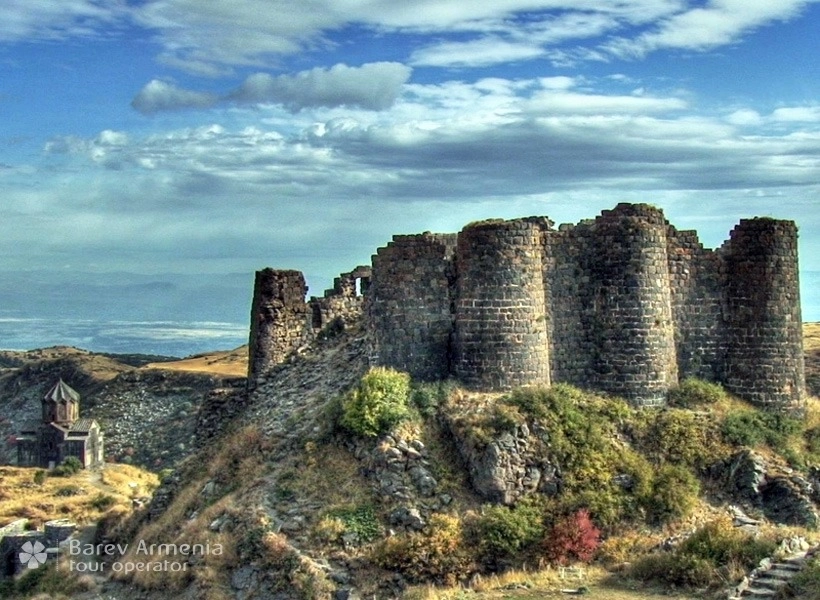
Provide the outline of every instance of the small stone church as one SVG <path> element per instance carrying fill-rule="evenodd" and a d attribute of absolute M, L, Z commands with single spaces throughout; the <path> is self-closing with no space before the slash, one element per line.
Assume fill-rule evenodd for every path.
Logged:
<path fill-rule="evenodd" d="M 103 435 L 97 421 L 89 418 L 80 418 L 80 394 L 60 379 L 45 395 L 42 400 L 42 418 L 41 422 L 33 421 L 25 424 L 17 437 L 18 466 L 53 468 L 69 456 L 77 457 L 85 469 L 102 465 L 104 455 L 103 442 Z"/>

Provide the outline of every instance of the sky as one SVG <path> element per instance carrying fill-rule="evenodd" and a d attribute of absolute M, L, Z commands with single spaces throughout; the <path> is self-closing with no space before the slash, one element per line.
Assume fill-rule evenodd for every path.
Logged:
<path fill-rule="evenodd" d="M 456 230 L 478 218 L 545 215 L 560 223 L 590 218 L 622 201 L 654 203 L 678 229 L 697 229 L 707 247 L 719 246 L 740 217 L 765 216 L 795 220 L 799 226 L 804 319 L 820 321 L 820 194 L 820 0 L 797 0 L 231 0 L 4 0 L 0 6 L 0 267 L 0 320 L 31 319 L 59 313 L 63 304 L 72 317 L 94 320 L 107 303 L 106 318 L 133 321 L 148 319 L 173 300 L 175 318 L 184 318 L 179 296 L 189 294 L 190 321 L 247 322 L 253 272 L 266 266 L 304 270 L 313 294 L 321 294 L 337 274 L 364 263 L 395 234 Z"/>

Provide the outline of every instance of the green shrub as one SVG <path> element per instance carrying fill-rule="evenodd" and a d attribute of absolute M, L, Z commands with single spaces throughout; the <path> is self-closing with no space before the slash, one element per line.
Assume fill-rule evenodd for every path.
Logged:
<path fill-rule="evenodd" d="M 343 399 L 341 425 L 353 433 L 365 437 L 373 437 L 384 433 L 409 416 L 408 401 L 410 390 L 410 378 L 408 374 L 386 368 L 378 367 L 372 369 L 362 377 L 358 385 Z"/>
<path fill-rule="evenodd" d="M 632 570 L 632 575 L 641 581 L 656 580 L 670 585 L 691 587 L 722 586 L 726 584 L 727 569 L 731 566 L 736 567 L 739 572 L 746 572 L 758 564 L 760 560 L 773 553 L 776 546 L 773 542 L 758 539 L 735 528 L 729 518 L 714 521 L 704 526 L 687 539 L 671 553 L 658 553 L 645 556 L 635 563 Z"/>
<path fill-rule="evenodd" d="M 694 556 L 675 553 L 656 553 L 643 556 L 632 566 L 631 572 L 632 576 L 641 581 L 659 581 L 668 585 L 695 588 L 705 587 L 714 582 L 718 575 L 715 566 L 708 560 Z"/>
<path fill-rule="evenodd" d="M 660 467 L 652 483 L 651 492 L 644 500 L 649 519 L 655 522 L 664 523 L 688 516 L 696 504 L 700 491 L 699 481 L 689 469 L 680 465 L 667 464 Z"/>
<path fill-rule="evenodd" d="M 668 463 L 686 466 L 692 468 L 699 468 L 714 461 L 716 452 L 714 437 L 709 430 L 709 424 L 698 420 L 691 412 L 681 409 L 668 409 L 656 413 L 648 425 L 642 440 L 647 454 L 655 458 L 659 464 Z"/>
<path fill-rule="evenodd" d="M 562 492 L 554 507 L 554 514 L 569 514 L 581 509 L 588 509 L 596 523 L 603 528 L 613 526 L 625 518 L 637 517 L 639 506 L 638 498 L 645 493 L 651 476 L 650 465 L 632 449 L 618 442 L 618 433 L 636 414 L 624 401 L 587 392 L 566 384 L 557 384 L 548 388 L 540 387 L 521 388 L 502 398 L 491 416 L 491 423 L 512 427 L 516 422 L 525 420 L 535 422 L 545 433 L 539 439 L 544 445 L 543 452 L 555 465 L 560 465 Z M 624 486 L 618 483 L 619 477 L 626 475 L 632 485 Z M 499 409 L 506 405 L 517 410 Z"/>
<path fill-rule="evenodd" d="M 413 385 L 410 398 L 412 403 L 416 408 L 421 416 L 425 418 L 429 418 L 435 416 L 439 406 L 443 404 L 453 389 L 453 384 L 448 381 L 440 381 L 442 382 L 424 383 L 417 383 Z"/>
<path fill-rule="evenodd" d="M 431 516 L 428 524 L 422 531 L 388 538 L 374 549 L 374 561 L 380 566 L 387 569 L 400 572 L 412 583 L 430 582 L 431 580 L 448 585 L 454 585 L 459 580 L 469 575 L 471 561 L 463 540 L 462 526 L 458 517 L 438 513 Z"/>
<path fill-rule="evenodd" d="M 45 481 L 47 475 L 45 470 L 39 469 L 33 474 L 33 483 L 37 485 L 42 485 Z"/>
<path fill-rule="evenodd" d="M 777 546 L 774 542 L 758 539 L 734 527 L 728 519 L 719 519 L 705 525 L 682 543 L 678 550 L 679 554 L 696 556 L 710 561 L 717 566 L 736 563 L 748 569 L 753 568 L 764 558 L 772 554 Z"/>
<path fill-rule="evenodd" d="M 472 531 L 479 554 L 488 562 L 496 565 L 513 559 L 521 552 L 529 548 L 544 535 L 543 512 L 541 508 L 534 504 L 523 502 L 512 508 L 500 505 L 488 505 L 484 507 L 481 514 L 473 524 Z"/>
<path fill-rule="evenodd" d="M 116 499 L 114 497 L 107 494 L 99 493 L 90 501 L 90 505 L 96 509 L 101 511 L 105 511 L 116 503 Z"/>
<path fill-rule="evenodd" d="M 783 597 L 791 598 L 796 597 L 814 600 L 820 598 L 820 558 L 814 556 L 804 568 L 791 579 L 784 591 Z"/>
<path fill-rule="evenodd" d="M 491 425 L 496 432 L 514 432 L 519 426 L 525 422 L 525 417 L 516 406 L 503 403 L 496 403 L 492 410 L 491 419 Z"/>
<path fill-rule="evenodd" d="M 695 378 L 686 378 L 680 384 L 669 391 L 668 400 L 670 405 L 682 408 L 691 408 L 707 404 L 713 404 L 725 399 L 727 394 L 723 387 L 717 384 Z"/>
<path fill-rule="evenodd" d="M 764 443 L 775 449 L 783 449 L 791 438 L 800 432 L 802 427 L 799 420 L 780 413 L 771 413 L 753 409 L 734 411 L 726 415 L 721 425 L 721 433 L 724 439 L 730 444 L 753 447 Z"/>
<path fill-rule="evenodd" d="M 56 496 L 63 497 L 69 497 L 78 495 L 83 493 L 83 489 L 77 485 L 71 484 L 59 487 L 54 493 Z"/>
<path fill-rule="evenodd" d="M 54 476 L 63 477 L 70 476 L 82 470 L 83 466 L 80 460 L 72 455 L 64 459 L 61 463 L 51 470 L 50 474 Z"/>
<path fill-rule="evenodd" d="M 381 534 L 382 529 L 372 505 L 356 505 L 334 509 L 328 512 L 326 516 L 332 519 L 337 519 L 344 526 L 344 533 L 355 534 L 358 541 L 363 543 L 370 542 Z"/>

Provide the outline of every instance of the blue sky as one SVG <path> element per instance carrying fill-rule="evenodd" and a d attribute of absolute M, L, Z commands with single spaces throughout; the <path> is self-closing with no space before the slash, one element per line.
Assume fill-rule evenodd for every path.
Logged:
<path fill-rule="evenodd" d="M 0 207 L 0 271 L 55 272 L 55 280 L 95 281 L 104 273 L 132 273 L 172 282 L 174 272 L 212 277 L 270 266 L 305 270 L 313 293 L 321 293 L 335 274 L 362 263 L 395 233 L 454 231 L 476 218 L 547 215 L 559 222 L 589 218 L 621 201 L 644 201 L 661 207 L 676 227 L 697 229 L 707 246 L 719 246 L 739 218 L 760 215 L 797 220 L 801 234 L 801 261 L 804 272 L 820 270 L 820 2 L 809 0 L 499 0 L 484 3 L 446 0 L 7 0 L 0 5 Z M 813 286 L 803 285 L 804 315 L 820 321 L 820 299 Z M 224 319 L 246 312 L 249 290 L 240 290 Z"/>

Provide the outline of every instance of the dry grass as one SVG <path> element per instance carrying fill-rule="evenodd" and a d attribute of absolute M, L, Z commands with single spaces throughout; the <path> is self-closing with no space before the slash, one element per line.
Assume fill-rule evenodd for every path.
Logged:
<path fill-rule="evenodd" d="M 140 552 L 135 540 L 144 541 L 149 548 L 151 544 L 200 545 L 206 548 L 205 553 L 196 556 L 190 567 L 183 571 L 142 571 L 115 574 L 116 579 L 130 582 L 144 589 L 181 590 L 194 582 L 203 598 L 214 600 L 231 597 L 229 593 L 229 572 L 238 562 L 238 544 L 247 531 L 261 525 L 259 516 L 239 509 L 247 503 L 253 504 L 250 497 L 258 481 L 265 476 L 265 459 L 268 442 L 256 427 L 250 426 L 227 437 L 186 479 L 186 484 L 178 491 L 168 509 L 155 520 L 145 525 L 131 538 L 128 551 L 119 561 L 126 563 L 162 562 L 166 558 L 159 549 L 154 552 Z M 226 531 L 212 529 L 210 525 L 224 515 L 234 524 Z M 204 488 L 210 482 L 215 484 L 213 494 L 204 494 Z"/>
<path fill-rule="evenodd" d="M 225 376 L 236 376 L 243 377 L 247 375 L 248 367 L 248 346 L 242 346 L 230 351 L 220 351 L 192 356 L 178 361 L 153 363 L 144 366 L 143 369 L 154 369 L 206 373 Z"/>
<path fill-rule="evenodd" d="M 131 498 L 150 493 L 159 483 L 156 475 L 129 465 L 107 464 L 101 472 L 84 470 L 69 477 L 46 476 L 41 483 L 35 482 L 35 473 L 43 470 L 34 468 L 0 467 L 0 523 L 4 524 L 16 519 L 28 518 L 35 527 L 51 519 L 66 518 L 80 524 L 95 522 L 108 510 L 115 507 L 131 510 Z"/>
<path fill-rule="evenodd" d="M 563 575 L 559 570 L 551 568 L 537 571 L 517 570 L 498 575 L 491 575 L 476 579 L 469 592 L 461 588 L 439 588 L 432 586 L 422 586 L 410 589 L 403 597 L 409 600 L 460 600 L 464 598 L 479 600 L 499 600 L 503 599 L 528 600 L 547 598 L 568 598 L 567 591 L 587 588 L 584 598 L 614 600 L 693 600 L 701 597 L 694 594 L 678 593 L 665 589 L 648 587 L 643 584 L 633 587 L 629 583 L 619 581 L 607 571 L 599 567 L 585 567 L 579 572 L 568 572 Z"/>

